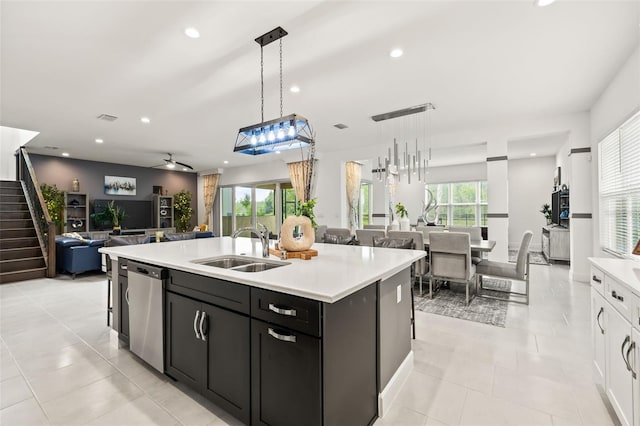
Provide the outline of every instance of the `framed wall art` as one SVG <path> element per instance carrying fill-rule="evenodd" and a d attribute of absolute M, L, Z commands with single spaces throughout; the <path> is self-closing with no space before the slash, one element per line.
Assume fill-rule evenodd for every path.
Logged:
<path fill-rule="evenodd" d="M 127 177 L 111 176 L 105 176 L 104 181 L 104 194 L 109 195 L 125 195 L 136 196 L 136 178 Z"/>

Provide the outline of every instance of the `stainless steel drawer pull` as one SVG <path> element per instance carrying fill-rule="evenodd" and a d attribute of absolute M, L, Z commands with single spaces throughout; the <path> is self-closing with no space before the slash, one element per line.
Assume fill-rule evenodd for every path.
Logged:
<path fill-rule="evenodd" d="M 596 318 L 596 322 L 597 322 L 599 329 L 600 327 L 601 334 L 605 334 L 605 330 L 603 328 L 600 324 L 600 318 L 601 316 L 604 312 L 604 307 L 601 307 L 598 314 Z"/>
<path fill-rule="evenodd" d="M 203 310 L 201 317 L 199 325 L 199 330 L 201 335 L 201 339 L 206 342 L 206 338 L 205 333 L 203 330 L 203 325 L 205 320 L 206 314 Z"/>
<path fill-rule="evenodd" d="M 624 301 L 624 297 L 622 296 L 617 295 L 616 291 L 615 290 L 611 292 L 611 296 L 616 299 L 622 302 Z"/>
<path fill-rule="evenodd" d="M 275 305 L 270 303 L 268 306 L 269 310 L 270 310 L 278 314 L 287 316 L 291 316 L 295 317 L 297 314 L 296 309 L 288 308 L 280 308 Z"/>
<path fill-rule="evenodd" d="M 294 335 L 285 335 L 277 333 L 274 329 L 270 328 L 268 328 L 268 334 L 277 339 L 283 341 L 289 342 L 296 343 L 296 336 Z"/>
<path fill-rule="evenodd" d="M 629 367 L 629 371 L 631 371 L 633 380 L 634 378 L 635 380 L 637 376 L 636 373 L 631 365 L 631 360 L 630 362 L 629 356 L 632 350 L 634 350 L 635 346 L 635 342 L 631 341 L 631 343 L 626 353 L 626 357 L 627 363 Z"/>
<path fill-rule="evenodd" d="M 622 344 L 621 349 L 621 355 L 626 365 L 627 370 L 629 371 L 632 369 L 631 368 L 628 361 L 625 356 L 624 347 L 625 349 L 626 344 L 630 342 L 630 336 L 627 335 L 625 339 Z"/>
<path fill-rule="evenodd" d="M 197 339 L 200 339 L 200 335 L 198 331 L 198 317 L 201 311 L 197 310 L 194 319 L 193 328 Z"/>
<path fill-rule="evenodd" d="M 592 278 L 593 281 L 598 283 L 600 284 L 602 283 L 601 279 L 600 279 L 595 275 L 593 275 Z"/>

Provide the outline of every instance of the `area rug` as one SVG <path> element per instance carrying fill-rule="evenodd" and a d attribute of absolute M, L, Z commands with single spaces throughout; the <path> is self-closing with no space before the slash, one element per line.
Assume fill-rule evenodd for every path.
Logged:
<path fill-rule="evenodd" d="M 457 283 L 450 283 L 450 289 L 443 288 L 435 294 L 433 299 L 426 297 L 415 296 L 415 309 L 429 313 L 452 317 L 501 327 L 505 327 L 508 305 L 506 301 L 477 297 L 476 296 L 467 307 L 465 303 L 465 285 Z M 507 291 L 511 289 L 511 281 L 491 278 L 483 278 L 485 290 L 493 288 Z M 491 291 L 483 290 L 487 294 L 491 294 Z"/>
<path fill-rule="evenodd" d="M 542 252 L 536 251 L 530 251 L 530 264 L 545 265 L 549 265 L 548 261 L 547 261 Z M 517 259 L 518 250 L 509 250 L 509 262 L 516 263 Z"/>

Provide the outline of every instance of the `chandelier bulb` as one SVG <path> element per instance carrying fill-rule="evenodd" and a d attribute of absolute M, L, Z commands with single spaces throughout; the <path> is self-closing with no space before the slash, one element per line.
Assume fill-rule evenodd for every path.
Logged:
<path fill-rule="evenodd" d="M 290 126 L 288 132 L 288 136 L 293 137 L 295 136 L 296 132 L 295 126 Z"/>
<path fill-rule="evenodd" d="M 277 138 L 280 140 L 284 139 L 285 136 L 283 128 L 282 129 L 281 125 L 277 133 Z"/>
<path fill-rule="evenodd" d="M 257 140 L 261 143 L 264 143 L 266 141 L 266 137 L 265 137 L 264 133 L 260 133 L 259 139 Z"/>
<path fill-rule="evenodd" d="M 267 138 L 269 142 L 273 142 L 275 139 L 275 134 L 273 130 L 270 130 Z"/>
<path fill-rule="evenodd" d="M 254 134 L 252 134 L 250 141 L 252 145 L 256 145 L 258 141 L 256 135 Z"/>

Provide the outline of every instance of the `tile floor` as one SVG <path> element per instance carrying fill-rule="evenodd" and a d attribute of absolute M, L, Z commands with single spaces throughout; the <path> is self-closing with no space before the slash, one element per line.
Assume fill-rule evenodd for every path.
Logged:
<path fill-rule="evenodd" d="M 618 423 L 591 382 L 590 351 L 589 286 L 568 281 L 568 267 L 560 265 L 533 266 L 531 306 L 510 305 L 506 329 L 417 312 L 417 338 L 414 342 L 415 367 L 389 412 L 376 426 L 400 425 L 609 425 Z M 211 425 L 238 424 L 235 420 L 203 398 L 150 369 L 126 350 L 119 348 L 117 336 L 105 326 L 106 280 L 99 274 L 71 280 L 67 278 L 37 280 L 0 286 L 0 425 L 90 424 L 95 425 Z"/>

